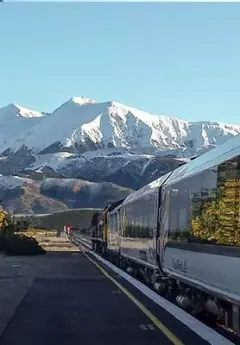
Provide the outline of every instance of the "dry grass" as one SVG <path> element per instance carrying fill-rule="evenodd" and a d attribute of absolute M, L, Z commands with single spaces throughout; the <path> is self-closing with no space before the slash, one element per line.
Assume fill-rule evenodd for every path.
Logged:
<path fill-rule="evenodd" d="M 62 233 L 60 237 L 57 236 L 57 231 L 55 230 L 44 230 L 36 228 L 30 228 L 23 234 L 30 237 L 34 237 L 42 248 L 47 252 L 51 251 L 76 251 L 77 248 L 71 243 L 69 241 L 65 234 Z"/>
<path fill-rule="evenodd" d="M 22 232 L 27 236 L 33 236 L 33 237 L 37 235 L 52 236 L 56 235 L 56 230 L 52 229 L 43 229 L 32 227 L 28 228 L 26 231 Z"/>
<path fill-rule="evenodd" d="M 55 212 L 61 210 L 67 209 L 67 206 L 62 202 L 58 200 L 53 199 L 50 197 L 45 196 L 40 193 L 40 185 L 37 183 L 24 184 L 22 188 L 24 192 L 24 193 L 21 198 L 21 202 L 22 202 L 28 210 L 33 209 L 33 206 L 37 204 L 39 208 L 45 210 L 46 213 L 48 209 L 51 212 Z"/>

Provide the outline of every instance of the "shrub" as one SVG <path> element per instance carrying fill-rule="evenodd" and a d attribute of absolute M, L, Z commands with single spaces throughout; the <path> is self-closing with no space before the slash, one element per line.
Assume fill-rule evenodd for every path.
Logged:
<path fill-rule="evenodd" d="M 15 222 L 14 218 L 9 216 L 8 214 L 1 210 L 0 211 L 0 250 L 5 252 L 9 255 L 31 255 L 44 254 L 45 250 L 39 245 L 35 238 L 26 236 L 18 232 L 22 230 L 22 225 L 19 221 Z M 27 226 L 26 222 L 24 225 Z"/>
<path fill-rule="evenodd" d="M 39 245 L 36 239 L 32 237 L 28 237 L 22 234 L 10 234 L 12 235 L 4 236 L 4 246 L 3 250 L 9 255 L 33 255 L 44 254 L 45 250 Z"/>

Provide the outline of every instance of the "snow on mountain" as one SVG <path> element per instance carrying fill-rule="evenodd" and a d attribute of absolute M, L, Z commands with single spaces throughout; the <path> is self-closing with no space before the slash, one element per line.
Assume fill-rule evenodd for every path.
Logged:
<path fill-rule="evenodd" d="M 18 116 L 24 117 L 31 118 L 41 117 L 45 115 L 45 113 L 44 113 L 30 109 L 20 106 L 22 105 L 15 104 L 11 104 L 7 107 L 13 112 L 15 112 L 15 115 Z"/>
<path fill-rule="evenodd" d="M 0 188 L 3 189 L 13 189 L 19 187 L 21 187 L 26 181 L 30 182 L 31 180 L 23 178 L 16 176 L 4 176 L 0 174 Z"/>
<path fill-rule="evenodd" d="M 127 164 L 132 161 L 137 161 L 141 157 L 148 159 L 155 157 L 152 155 L 143 154 L 141 155 L 132 153 L 132 154 L 128 151 L 124 149 L 100 149 L 96 151 L 89 151 L 81 154 L 77 154 L 65 152 L 61 152 L 39 155 L 35 156 L 36 160 L 30 167 L 37 172 L 40 172 L 43 167 L 47 166 L 57 171 L 61 171 L 67 164 L 75 164 L 79 167 L 84 166 L 88 162 L 92 160 L 99 159 L 105 159 L 116 161 L 116 157 L 120 161 L 122 165 Z"/>
<path fill-rule="evenodd" d="M 35 152 L 39 152 L 44 149 L 57 142 L 59 142 L 65 147 L 71 146 L 73 142 L 79 142 L 79 133 L 81 137 L 81 126 L 85 123 L 94 119 L 98 113 L 102 112 L 104 108 L 101 104 L 97 104 L 90 100 L 79 97 L 74 97 L 57 109 L 49 116 L 43 118 L 41 122 L 31 128 L 27 137 L 19 135 L 11 147 L 15 150 L 19 149 L 24 145 Z"/>
<path fill-rule="evenodd" d="M 68 178 L 77 178 L 97 182 L 101 182 L 106 181 L 123 186 L 135 189 L 140 187 L 167 172 L 174 169 L 190 159 L 175 158 L 172 156 L 159 156 L 143 154 L 135 154 L 123 149 L 99 149 L 98 151 L 86 152 L 82 154 L 58 153 L 40 155 L 36 156 L 36 161 L 30 165 L 26 173 L 31 175 L 40 174 L 43 176 L 49 176 L 55 173 Z"/>
<path fill-rule="evenodd" d="M 208 121 L 190 122 L 161 115 L 156 115 L 112 101 L 99 103 L 92 99 L 84 97 L 73 97 L 50 114 L 33 111 L 17 105 L 12 104 L 0 110 L 0 173 L 27 176 L 31 176 L 31 172 L 35 176 L 62 176 L 97 182 L 107 181 L 134 189 L 142 186 L 183 163 L 183 161 L 177 161 L 176 157 L 183 158 L 188 158 L 194 155 L 199 155 L 218 145 L 223 143 L 234 136 L 240 134 L 240 125 L 231 125 Z M 29 170 L 27 174 L 25 170 Z"/>
<path fill-rule="evenodd" d="M 36 116 L 27 120 L 34 120 L 31 124 L 26 122 L 23 126 L 22 134 L 16 125 L 9 126 L 10 136 L 13 140 L 7 142 L 1 142 L 0 147 L 6 149 L 7 143 L 12 150 L 16 151 L 24 146 L 36 153 L 51 153 L 64 151 L 73 152 L 81 152 L 103 148 L 111 147 L 132 149 L 147 148 L 151 148 L 159 151 L 174 150 L 189 147 L 197 149 L 208 146 L 221 144 L 229 138 L 240 133 L 240 125 L 229 125 L 216 122 L 189 122 L 160 115 L 156 115 L 127 106 L 114 101 L 99 103 L 91 99 L 82 97 L 73 97 L 58 108 L 50 116 Z M 2 120 L 0 115 L 0 126 Z"/>
<path fill-rule="evenodd" d="M 96 101 L 90 98 L 85 97 L 81 96 L 82 97 L 73 97 L 70 99 L 70 103 L 71 102 L 81 105 L 88 104 L 92 104 L 96 103 Z"/>
<path fill-rule="evenodd" d="M 27 135 L 28 130 L 34 126 L 34 125 L 39 124 L 42 119 L 46 114 L 40 112 L 25 108 L 21 106 L 13 104 L 9 104 L 9 105 L 0 109 L 0 147 L 1 153 L 5 149 L 11 146 L 16 139 L 19 135 L 23 136 Z"/>

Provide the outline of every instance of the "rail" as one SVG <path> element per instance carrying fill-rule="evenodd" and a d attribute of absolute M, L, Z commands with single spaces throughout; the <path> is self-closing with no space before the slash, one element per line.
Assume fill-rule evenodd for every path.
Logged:
<path fill-rule="evenodd" d="M 90 239 L 86 238 L 82 238 L 82 235 L 80 239 L 79 237 L 75 235 L 71 235 L 73 236 L 70 236 L 73 243 L 74 243 L 78 245 L 78 244 L 82 244 L 83 245 L 89 249 L 92 249 L 92 244 Z"/>

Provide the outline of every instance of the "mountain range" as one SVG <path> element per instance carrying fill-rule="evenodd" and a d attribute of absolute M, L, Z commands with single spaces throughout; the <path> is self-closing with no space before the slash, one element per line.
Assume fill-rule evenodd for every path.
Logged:
<path fill-rule="evenodd" d="M 6 205 L 25 212 L 42 213 L 45 209 L 49 211 L 73 207 L 101 207 L 112 198 L 114 200 L 128 194 L 131 189 L 136 189 L 189 160 L 191 156 L 199 155 L 224 142 L 234 136 L 240 134 L 240 126 L 207 121 L 190 122 L 170 117 L 154 114 L 121 104 L 114 101 L 100 102 L 84 97 L 73 97 L 51 113 L 36 111 L 17 105 L 11 104 L 0 109 L 0 174 L 0 194 L 8 200 L 7 194 L 14 195 L 13 190 L 18 190 L 19 202 L 14 202 L 12 196 Z M 102 198 L 97 197 L 86 199 L 85 185 L 95 189 L 97 185 L 102 194 Z M 26 193 L 30 199 L 35 201 L 22 208 L 21 203 L 25 205 Z M 9 188 L 12 182 L 16 186 L 15 182 L 21 180 L 21 184 L 16 187 Z M 67 197 L 60 196 L 63 192 L 58 191 L 63 188 Z M 51 187 L 46 193 L 46 180 Z M 108 190 L 104 196 L 103 190 Z M 79 202 L 80 198 L 86 202 Z"/>

